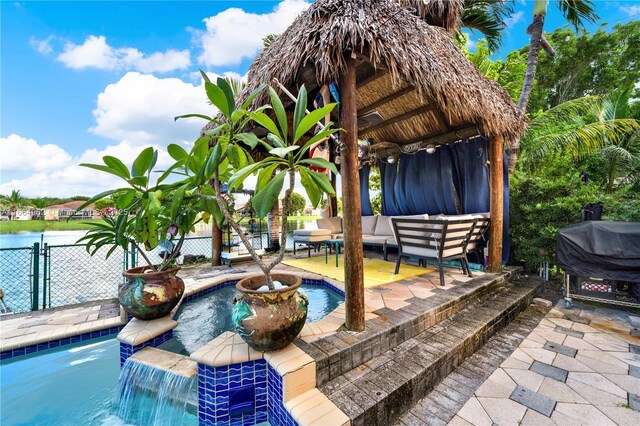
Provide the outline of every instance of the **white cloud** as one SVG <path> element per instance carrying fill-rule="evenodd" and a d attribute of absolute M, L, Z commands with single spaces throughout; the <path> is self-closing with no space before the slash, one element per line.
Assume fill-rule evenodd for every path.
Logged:
<path fill-rule="evenodd" d="M 0 182 L 0 194 L 8 193 L 15 189 L 20 190 L 22 195 L 29 197 L 44 196 L 55 196 L 94 195 L 109 189 L 124 186 L 123 181 L 114 176 L 92 169 L 79 166 L 80 163 L 90 163 L 103 164 L 102 157 L 106 155 L 114 156 L 120 159 L 129 167 L 133 161 L 140 152 L 142 147 L 133 146 L 126 142 L 122 142 L 116 145 L 108 146 L 102 150 L 94 149 L 87 150 L 78 157 L 72 157 L 65 152 L 68 161 L 56 169 L 43 170 L 31 169 L 36 172 L 24 177 L 20 176 L 14 177 L 7 181 Z M 157 145 L 151 145 L 159 151 L 157 167 L 161 169 L 170 164 L 172 160 L 163 148 Z M 65 151 L 56 145 L 45 145 L 63 152 Z"/>
<path fill-rule="evenodd" d="M 473 41 L 471 34 L 467 33 L 465 33 L 466 37 L 465 46 L 467 49 L 468 50 L 472 50 L 476 48 L 477 43 L 474 39 Z"/>
<path fill-rule="evenodd" d="M 116 70 L 135 70 L 145 72 L 167 72 L 179 69 L 186 69 L 190 64 L 190 53 L 188 49 L 180 51 L 169 49 L 163 53 L 155 52 L 149 55 L 145 55 L 137 49 L 128 47 L 114 48 L 107 44 L 105 36 L 99 36 L 91 35 L 80 45 L 70 42 L 66 43 L 62 52 L 56 58 L 70 68 L 77 69 L 91 68 L 111 71 Z"/>
<path fill-rule="evenodd" d="M 507 28 L 511 28 L 516 24 L 519 22 L 523 21 L 524 17 L 524 11 L 519 11 L 514 13 L 509 17 L 507 17 L 504 21 Z"/>
<path fill-rule="evenodd" d="M 634 5 L 632 6 L 625 6 L 620 8 L 620 10 L 624 12 L 629 16 L 634 16 L 640 14 L 640 5 Z"/>
<path fill-rule="evenodd" d="M 6 193 L 18 188 L 24 196 L 56 196 L 93 195 L 120 184 L 118 179 L 102 172 L 78 166 L 82 163 L 102 163 L 102 156 L 111 155 L 121 159 L 128 166 L 144 147 L 151 146 L 159 150 L 157 168 L 162 169 L 173 162 L 166 152 L 166 146 L 171 143 L 178 143 L 189 149 L 205 122 L 198 119 L 173 120 L 175 116 L 190 113 L 216 114 L 216 110 L 209 104 L 202 86 L 188 83 L 176 78 L 158 78 L 152 75 L 129 72 L 118 81 L 108 86 L 98 96 L 96 108 L 93 112 L 97 124 L 88 131 L 116 141 L 108 146 L 87 149 L 75 158 L 56 145 L 40 145 L 37 141 L 16 135 L 0 139 L 2 178 L 0 193 Z"/>
<path fill-rule="evenodd" d="M 93 113 L 97 124 L 89 130 L 95 134 L 119 141 L 125 141 L 133 146 L 144 146 L 150 144 L 165 146 L 171 143 L 189 144 L 197 138 L 200 130 L 206 123 L 198 119 L 186 119 L 174 121 L 175 116 L 191 113 L 199 113 L 214 116 L 218 111 L 209 104 L 202 86 L 188 83 L 176 78 L 159 78 L 152 75 L 129 72 L 118 81 L 107 86 L 103 92 L 98 95 L 97 106 Z"/>
<path fill-rule="evenodd" d="M 231 8 L 205 19 L 206 30 L 202 32 L 197 32 L 198 43 L 203 48 L 203 52 L 198 58 L 199 63 L 209 66 L 231 65 L 240 63 L 243 58 L 252 58 L 262 49 L 262 38 L 269 34 L 277 34 L 283 32 L 294 19 L 298 15 L 308 7 L 310 3 L 304 0 L 283 0 L 274 8 L 273 12 L 264 14 L 248 13 L 239 8 Z"/>
<path fill-rule="evenodd" d="M 53 50 L 51 43 L 56 37 L 54 36 L 50 36 L 45 39 L 41 40 L 37 39 L 34 37 L 30 37 L 29 42 L 32 47 L 37 51 L 42 54 L 50 54 Z"/>
<path fill-rule="evenodd" d="M 16 134 L 12 134 L 7 137 L 0 138 L 0 151 L 2 155 L 0 159 L 0 167 L 4 172 L 9 171 L 42 171 L 58 169 L 67 165 L 71 162 L 72 158 L 65 150 L 54 144 L 49 144 L 41 145 L 33 139 L 25 138 Z"/>

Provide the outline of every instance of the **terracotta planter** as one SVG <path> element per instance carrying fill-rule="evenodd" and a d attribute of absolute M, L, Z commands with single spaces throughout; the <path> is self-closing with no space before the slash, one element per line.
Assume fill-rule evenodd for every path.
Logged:
<path fill-rule="evenodd" d="M 260 351 L 274 351 L 286 347 L 296 338 L 304 325 L 307 315 L 308 299 L 296 290 L 301 284 L 301 278 L 292 274 L 271 274 L 273 281 L 280 281 L 286 288 L 268 291 L 255 291 L 266 283 L 265 275 L 258 275 L 245 278 L 241 280 L 235 286 L 240 293 L 234 297 L 232 314 L 237 333 L 253 348 Z"/>
<path fill-rule="evenodd" d="M 124 271 L 125 283 L 121 284 L 119 288 L 118 300 L 128 313 L 141 320 L 149 320 L 161 318 L 168 314 L 179 302 L 184 292 L 184 281 L 176 275 L 180 267 L 168 270 L 156 272 L 144 272 L 150 270 L 149 266 L 144 266 Z"/>

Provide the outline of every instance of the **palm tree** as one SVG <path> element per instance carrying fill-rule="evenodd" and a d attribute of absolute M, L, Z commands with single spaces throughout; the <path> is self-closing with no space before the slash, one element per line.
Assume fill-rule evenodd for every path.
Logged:
<path fill-rule="evenodd" d="M 15 219 L 16 213 L 19 207 L 25 206 L 26 199 L 20 195 L 20 190 L 12 190 L 10 195 L 0 195 L 0 201 L 8 207 L 10 212 L 10 220 Z"/>
<path fill-rule="evenodd" d="M 502 42 L 503 30 L 506 28 L 505 19 L 513 13 L 512 0 L 465 0 L 461 16 L 461 27 L 470 29 L 473 32 L 479 32 L 487 42 L 490 51 L 493 52 L 499 48 Z M 458 32 L 457 37 L 460 39 L 462 33 Z"/>
<path fill-rule="evenodd" d="M 521 93 L 519 99 L 518 106 L 524 113 L 526 111 L 535 77 L 540 48 L 543 47 L 552 57 L 555 53 L 544 37 L 543 31 L 547 8 L 549 0 L 535 0 L 533 12 L 533 21 L 527 29 L 527 33 L 530 34 L 530 42 L 527 65 Z M 585 28 L 584 21 L 594 22 L 599 18 L 595 11 L 592 0 L 555 0 L 555 3 L 563 15 L 566 20 L 578 30 Z M 507 150 L 509 169 L 511 171 L 515 170 L 516 165 L 520 152 L 520 140 L 511 141 L 511 145 Z"/>
<path fill-rule="evenodd" d="M 613 192 L 616 180 L 629 174 L 640 166 L 640 121 L 633 119 L 629 101 L 634 86 L 628 86 L 616 90 L 606 97 L 589 96 L 568 101 L 545 112 L 533 119 L 522 141 L 527 150 L 524 158 L 525 164 L 532 165 L 544 158 L 547 153 L 562 150 L 569 153 L 574 159 L 581 159 L 591 155 L 598 155 L 604 160 L 606 171 L 605 189 L 607 193 Z"/>

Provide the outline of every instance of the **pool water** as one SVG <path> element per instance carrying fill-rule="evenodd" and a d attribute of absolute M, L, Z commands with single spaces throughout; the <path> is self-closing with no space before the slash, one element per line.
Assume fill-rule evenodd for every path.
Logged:
<path fill-rule="evenodd" d="M 0 409 L 2 425 L 86 425 L 123 426 L 129 424 L 116 415 L 118 408 L 114 405 L 120 371 L 119 343 L 114 337 L 108 340 L 96 341 L 39 352 L 31 356 L 1 361 L 0 367 Z M 197 413 L 187 410 L 180 425 L 197 425 Z M 135 422 L 136 426 L 150 424 L 151 419 L 147 422 Z M 144 405 L 151 407 L 154 401 L 150 400 Z"/>
<path fill-rule="evenodd" d="M 234 327 L 231 316 L 231 303 L 236 291 L 235 286 L 227 286 L 219 289 L 201 298 L 185 304 L 180 308 L 175 318 L 178 322 L 178 326 L 173 331 L 173 337 L 158 348 L 184 355 L 189 355 L 225 331 L 233 331 Z M 327 287 L 303 283 L 298 290 L 309 298 L 308 314 L 306 322 L 314 322 L 318 321 L 339 306 L 344 300 L 342 296 Z"/>
<path fill-rule="evenodd" d="M 114 398 L 120 371 L 119 356 L 119 344 L 114 338 L 103 341 L 40 352 L 35 356 L 3 361 L 0 367 L 0 381 L 1 385 L 0 404 L 3 425 L 59 425 L 102 424 L 109 416 L 109 410 Z"/>

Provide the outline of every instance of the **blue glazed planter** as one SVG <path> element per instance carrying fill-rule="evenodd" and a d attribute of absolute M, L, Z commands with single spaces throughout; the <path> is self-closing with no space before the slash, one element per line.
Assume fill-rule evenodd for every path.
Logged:
<path fill-rule="evenodd" d="M 263 274 L 242 279 L 235 285 L 239 293 L 234 299 L 233 304 L 232 315 L 236 331 L 250 347 L 263 352 L 279 350 L 287 346 L 297 337 L 305 323 L 307 315 L 308 299 L 296 290 L 301 286 L 301 278 L 297 276 L 288 274 L 272 274 L 272 279 L 280 282 L 287 287 L 268 291 L 257 291 L 257 289 L 266 284 L 266 279 Z"/>
<path fill-rule="evenodd" d="M 127 312 L 136 318 L 142 320 L 151 320 L 160 318 L 170 313 L 173 308 L 179 303 L 185 289 L 183 280 L 176 275 L 180 267 L 168 270 L 156 272 L 145 272 L 151 269 L 147 266 L 129 269 L 124 272 L 125 282 L 120 285 L 118 299 L 120 303 Z"/>

